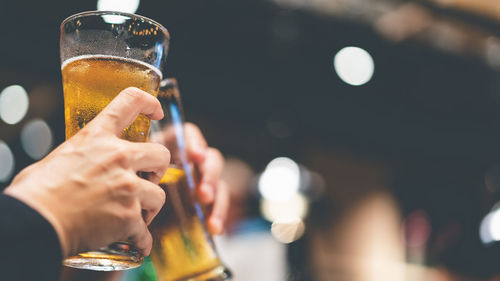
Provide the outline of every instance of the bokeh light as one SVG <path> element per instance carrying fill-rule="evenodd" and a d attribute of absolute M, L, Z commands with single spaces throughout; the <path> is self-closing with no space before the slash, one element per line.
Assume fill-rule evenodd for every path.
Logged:
<path fill-rule="evenodd" d="M 15 160 L 12 152 L 8 146 L 5 142 L 0 140 L 0 164 L 1 162 L 0 169 L 0 182 L 7 182 L 10 178 L 14 170 L 15 164 Z"/>
<path fill-rule="evenodd" d="M 489 229 L 491 236 L 494 241 L 500 241 L 500 210 L 496 210 L 498 211 L 495 211 L 491 219 Z"/>
<path fill-rule="evenodd" d="M 276 222 L 272 224 L 271 228 L 271 232 L 274 238 L 280 242 L 285 243 L 291 243 L 297 240 L 304 234 L 305 230 L 305 225 L 299 217 L 295 219 L 287 222 Z"/>
<path fill-rule="evenodd" d="M 493 208 L 493 210 L 485 216 L 481 222 L 480 226 L 480 230 L 479 232 L 481 241 L 485 244 L 489 244 L 500 240 L 500 204 L 497 203 Z"/>
<path fill-rule="evenodd" d="M 305 196 L 299 193 L 297 193 L 287 200 L 283 201 L 271 201 L 265 199 L 261 201 L 260 209 L 262 214 L 265 219 L 271 222 L 287 223 L 294 220 L 298 218 L 303 219 L 307 215 L 308 209 L 308 201 Z"/>
<path fill-rule="evenodd" d="M 280 157 L 273 160 L 269 163 L 259 179 L 258 186 L 260 194 L 266 199 L 272 201 L 284 201 L 290 199 L 295 194 L 296 194 L 300 186 L 300 172 L 298 164 L 289 158 L 284 157 Z"/>
<path fill-rule="evenodd" d="M 97 10 L 102 11 L 116 11 L 128 13 L 135 13 L 137 10 L 139 6 L 140 0 L 98 0 L 97 5 Z"/>
<path fill-rule="evenodd" d="M 491 236 L 489 229 L 489 226 L 491 222 L 492 215 L 491 213 L 487 215 L 486 215 L 481 222 L 480 227 L 479 233 L 482 243 L 487 244 L 491 243 L 494 241 Z"/>
<path fill-rule="evenodd" d="M 334 68 L 339 77 L 346 83 L 355 86 L 359 86 L 364 84 L 370 81 L 373 75 L 374 71 L 374 62 L 372 56 L 365 50 L 358 47 L 354 47 L 346 47 L 342 49 L 335 55 L 334 60 Z"/>
<path fill-rule="evenodd" d="M 32 158 L 36 160 L 40 159 L 47 154 L 50 150 L 52 146 L 53 140 L 53 136 L 50 128 L 46 122 L 41 119 L 33 119 L 28 122 L 23 128 L 21 132 L 21 141 L 23 148 L 28 155 Z"/>
<path fill-rule="evenodd" d="M 21 121 L 25 116 L 28 110 L 29 104 L 29 100 L 28 95 L 26 91 L 22 86 L 18 85 L 13 85 L 5 88 L 0 94 L 0 117 L 5 123 L 13 125 Z"/>
<path fill-rule="evenodd" d="M 97 0 L 97 10 L 102 11 L 115 11 L 127 13 L 135 13 L 139 6 L 140 0 Z M 114 24 L 120 24 L 125 22 L 126 18 L 118 15 L 107 15 L 103 16 L 104 20 L 109 23 Z"/>

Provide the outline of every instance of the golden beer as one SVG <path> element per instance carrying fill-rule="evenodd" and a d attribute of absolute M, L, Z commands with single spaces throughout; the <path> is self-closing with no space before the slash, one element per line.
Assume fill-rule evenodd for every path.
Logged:
<path fill-rule="evenodd" d="M 103 110 L 120 92 L 129 87 L 136 87 L 157 97 L 167 56 L 170 37 L 167 29 L 154 20 L 138 15 L 113 11 L 88 11 L 69 16 L 61 23 L 59 44 L 64 95 L 66 134 L 68 139 L 74 135 Z M 63 264 L 72 268 L 107 271 L 125 270 L 142 265 L 143 257 L 132 244 L 126 241 L 118 241 L 101 248 L 64 259 Z M 134 122 L 120 133 L 121 137 L 129 141 L 142 142 L 147 141 L 150 128 L 150 119 L 143 115 L 139 115 Z M 131 108 L 138 106 L 134 104 L 130 104 Z"/>
<path fill-rule="evenodd" d="M 172 281 L 191 280 L 190 278 L 196 276 L 196 280 L 208 280 L 211 275 L 215 276 L 224 270 L 215 250 L 210 236 L 206 231 L 200 218 L 201 209 L 195 208 L 200 205 L 196 203 L 195 193 L 189 189 L 185 170 L 169 166 L 159 185 L 166 191 L 166 202 L 162 209 L 152 223 L 150 227 L 153 238 L 153 247 L 151 256 L 159 281 Z"/>
<path fill-rule="evenodd" d="M 149 93 L 156 97 L 159 89 L 159 83 L 162 77 L 160 71 L 140 61 L 110 56 L 93 55 L 76 57 L 65 61 L 62 66 L 62 72 L 65 108 L 66 138 L 69 138 L 75 134 L 89 122 L 119 93 L 127 87 L 136 87 Z M 150 119 L 141 114 L 129 127 L 124 130 L 122 137 L 130 141 L 143 142 L 147 140 L 149 132 Z"/>
<path fill-rule="evenodd" d="M 88 123 L 102 110 L 107 106 L 114 97 L 124 89 L 132 86 L 143 90 L 155 96 L 157 95 L 161 78 L 161 72 L 142 62 L 118 57 L 96 55 L 76 57 L 65 61 L 62 65 L 62 70 L 65 110 L 66 138 L 70 138 Z M 101 270 L 109 264 L 110 269 L 123 269 L 137 267 L 142 263 L 142 257 L 135 257 L 135 253 L 131 256 L 113 252 L 94 251 L 80 254 L 65 259 L 65 264 L 69 266 Z M 144 142 L 148 139 L 150 124 L 150 119 L 143 115 L 139 115 L 137 119 L 123 131 L 122 138 L 132 141 Z M 113 245 L 125 245 L 121 242 Z"/>

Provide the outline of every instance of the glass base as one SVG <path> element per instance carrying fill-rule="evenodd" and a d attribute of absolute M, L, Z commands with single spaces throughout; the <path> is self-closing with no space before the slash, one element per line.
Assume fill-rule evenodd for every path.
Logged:
<path fill-rule="evenodd" d="M 98 251 L 95 251 L 83 253 L 64 259 L 63 265 L 74 268 L 98 271 L 117 271 L 130 269 L 140 267 L 143 261 L 143 257 L 136 252 L 131 245 L 125 242 L 115 242 L 107 248 L 104 248 Z"/>
<path fill-rule="evenodd" d="M 231 281 L 232 279 L 232 275 L 230 271 L 226 268 L 223 266 L 219 266 L 207 272 L 194 276 L 189 276 L 191 277 L 175 280 L 176 281 Z M 159 280 L 162 280 L 160 276 Z"/>

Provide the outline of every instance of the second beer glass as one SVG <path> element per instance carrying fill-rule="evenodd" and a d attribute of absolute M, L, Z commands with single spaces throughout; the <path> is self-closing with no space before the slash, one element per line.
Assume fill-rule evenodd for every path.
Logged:
<path fill-rule="evenodd" d="M 153 236 L 153 246 L 151 257 L 159 281 L 217 281 L 230 280 L 230 273 L 221 262 L 217 253 L 211 236 L 206 227 L 203 210 L 198 202 L 195 190 L 197 185 L 194 168 L 187 159 L 186 144 L 183 129 L 183 115 L 176 79 L 165 79 L 162 83 L 158 94 L 165 116 L 161 121 L 153 121 L 151 128 L 152 136 L 151 140 L 165 145 L 171 153 L 171 163 L 159 184 L 166 193 L 166 203 L 162 209 L 150 225 L 150 229 Z"/>

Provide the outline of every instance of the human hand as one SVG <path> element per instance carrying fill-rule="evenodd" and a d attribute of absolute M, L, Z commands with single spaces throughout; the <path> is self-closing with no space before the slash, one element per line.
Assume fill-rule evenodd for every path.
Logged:
<path fill-rule="evenodd" d="M 229 206 L 229 195 L 226 185 L 220 180 L 224 164 L 224 159 L 219 150 L 208 146 L 206 140 L 198 127 L 191 123 L 185 123 L 184 130 L 189 161 L 193 163 L 195 168 L 199 173 L 199 179 L 197 187 L 197 197 L 207 212 L 207 224 L 210 232 L 214 234 L 221 234 L 224 229 L 227 213 Z M 161 133 L 157 133 L 152 135 L 151 141 L 163 144 L 171 149 L 172 157 L 178 156 L 175 134 L 176 133 L 172 126 L 168 126 L 162 129 Z"/>
<path fill-rule="evenodd" d="M 226 184 L 220 180 L 224 164 L 224 158 L 219 150 L 208 146 L 206 140 L 198 127 L 191 123 L 186 123 L 184 128 L 187 145 L 188 156 L 200 173 L 200 177 L 197 192 L 200 203 L 206 206 L 208 211 L 207 224 L 211 233 L 216 234 L 220 234 L 223 232 L 229 206 L 229 196 Z"/>
<path fill-rule="evenodd" d="M 170 159 L 170 152 L 163 145 L 150 143 L 135 143 L 120 139 L 123 129 L 132 123 L 140 113 L 156 120 L 162 118 L 163 114 L 158 100 L 149 94 L 136 88 L 126 88 L 113 101 L 84 128 L 40 161 L 26 168 L 17 175 L 5 193 L 25 203 L 37 211 L 49 221 L 55 229 L 60 240 L 64 257 L 105 246 L 115 241 L 126 240 L 132 242 L 142 254 L 149 255 L 152 243 L 152 239 L 147 227 L 164 203 L 166 194 L 157 184 L 168 166 Z M 147 181 L 136 174 L 140 171 L 150 173 L 151 177 Z"/>

